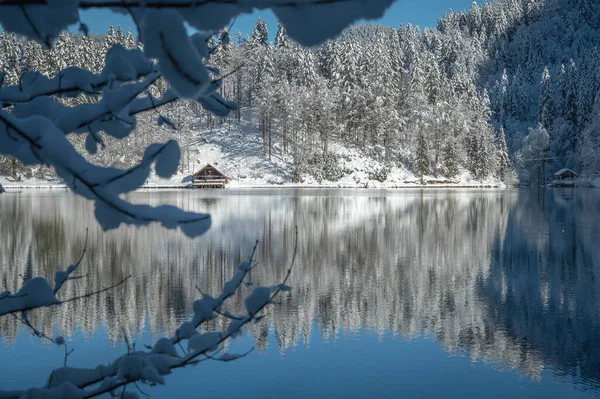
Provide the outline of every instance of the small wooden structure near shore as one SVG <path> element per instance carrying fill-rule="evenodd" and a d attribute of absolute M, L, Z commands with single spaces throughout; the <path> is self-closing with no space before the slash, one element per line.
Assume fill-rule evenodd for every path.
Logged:
<path fill-rule="evenodd" d="M 224 188 L 228 181 L 228 177 L 212 165 L 208 164 L 193 175 L 193 188 Z"/>
<path fill-rule="evenodd" d="M 563 168 L 555 173 L 554 175 L 556 180 L 560 180 L 577 178 L 578 174 L 570 169 L 566 168 Z"/>
<path fill-rule="evenodd" d="M 554 174 L 554 180 L 552 183 L 552 187 L 575 187 L 577 182 L 578 174 L 572 170 L 567 168 L 563 168 Z"/>

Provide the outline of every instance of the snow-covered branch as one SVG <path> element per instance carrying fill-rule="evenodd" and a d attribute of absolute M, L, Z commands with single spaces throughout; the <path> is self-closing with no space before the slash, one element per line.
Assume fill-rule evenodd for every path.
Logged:
<path fill-rule="evenodd" d="M 3 87 L 0 91 L 0 101 L 5 107 L 19 103 L 27 103 L 39 97 L 48 97 L 52 96 L 65 97 L 75 97 L 82 93 L 93 96 L 100 96 L 104 88 L 115 83 L 128 83 L 135 82 L 153 73 L 158 73 L 158 68 L 149 61 L 139 49 L 126 50 L 122 45 L 118 44 L 111 48 L 107 54 L 105 66 L 100 74 L 95 74 L 87 70 L 77 67 L 67 67 L 50 79 L 37 71 L 26 71 L 21 77 L 18 84 Z"/>
<path fill-rule="evenodd" d="M 67 270 L 65 271 L 60 270 L 55 273 L 55 282 L 53 291 L 55 295 L 56 295 L 66 281 L 78 279 L 84 276 L 71 276 L 74 271 L 76 271 L 79 266 L 83 260 L 87 249 L 89 234 L 89 230 L 90 229 L 86 228 L 86 235 L 84 245 L 81 256 L 76 264 L 69 266 Z"/>
<path fill-rule="evenodd" d="M 21 34 L 49 47 L 69 25 L 79 21 L 78 10 L 90 8 L 110 8 L 115 11 L 131 14 L 138 26 L 143 49 L 127 49 L 119 44 L 112 46 L 106 55 L 105 64 L 99 75 L 78 67 L 66 67 L 51 78 L 33 70 L 24 72 L 16 84 L 0 87 L 0 155 L 12 156 L 25 165 L 50 165 L 72 190 L 96 203 L 96 217 L 104 229 L 114 228 L 123 223 L 139 225 L 157 221 L 169 228 L 180 227 L 189 236 L 202 235 L 210 225 L 209 216 L 189 213 L 170 207 L 151 207 L 130 204 L 118 196 L 139 188 L 149 176 L 151 164 L 155 164 L 157 176 L 168 178 L 176 172 L 180 156 L 179 146 L 173 142 L 148 147 L 139 165 L 127 170 L 99 167 L 86 160 L 65 137 L 70 134 L 87 134 L 85 149 L 92 154 L 97 152 L 99 143 L 104 148 L 103 132 L 119 140 L 127 137 L 136 127 L 136 115 L 180 99 L 196 101 L 208 111 L 222 118 L 237 107 L 235 103 L 225 100 L 218 92 L 223 80 L 213 80 L 212 75 L 220 71 L 205 64 L 215 51 L 209 39 L 239 13 L 249 12 L 254 8 L 272 8 L 287 28 L 290 36 L 302 44 L 313 45 L 339 33 L 345 26 L 362 17 L 372 18 L 380 16 L 392 0 L 373 0 L 237 1 L 164 1 L 160 2 L 116 1 L 32 1 L 0 0 L 0 23 L 6 31 Z M 161 99 L 155 99 L 147 89 L 163 77 L 170 86 Z M 83 95 L 99 98 L 97 102 L 68 106 L 63 100 Z M 221 44 L 230 42 L 226 30 L 218 39 Z M 186 24 L 199 30 L 188 36 Z"/>
<path fill-rule="evenodd" d="M 44 307 L 57 306 L 66 303 L 91 297 L 106 292 L 123 284 L 132 277 L 128 276 L 105 288 L 79 296 L 60 300 L 56 296 L 53 289 L 48 281 L 41 277 L 36 277 L 26 281 L 20 289 L 14 294 L 8 291 L 6 291 L 0 294 L 0 317 L 2 316 L 21 313 Z"/>
<path fill-rule="evenodd" d="M 186 212 L 171 206 L 154 207 L 130 204 L 118 196 L 141 186 L 149 176 L 151 164 L 155 163 L 158 176 L 169 177 L 175 172 L 179 162 L 180 153 L 179 146 L 172 140 L 162 145 L 154 144 L 148 147 L 140 164 L 126 171 L 113 168 L 107 168 L 93 165 L 74 149 L 63 133 L 48 119 L 42 116 L 32 116 L 26 119 L 18 119 L 5 111 L 0 111 L 0 151 L 14 155 L 25 164 L 46 164 L 53 165 L 57 173 L 74 192 L 94 201 L 96 205 L 95 213 L 98 220 L 105 229 L 116 228 L 122 223 L 141 225 L 156 221 L 169 228 L 180 227 L 184 233 L 190 236 L 202 235 L 210 226 L 210 219 L 208 215 Z"/>
<path fill-rule="evenodd" d="M 101 365 L 94 368 L 76 368 L 65 366 L 52 371 L 45 386 L 41 388 L 33 388 L 26 391 L 0 391 L 0 398 L 40 397 L 49 398 L 92 398 L 108 393 L 115 393 L 117 388 L 125 388 L 130 384 L 140 382 L 152 385 L 165 383 L 164 376 L 169 374 L 174 370 L 209 360 L 224 361 L 232 361 L 244 357 L 254 349 L 239 354 L 228 352 L 218 355 L 224 342 L 240 334 L 243 327 L 250 322 L 258 322 L 262 319 L 261 312 L 266 306 L 274 303 L 274 299 L 282 292 L 290 291 L 290 287 L 286 285 L 291 275 L 297 254 L 298 236 L 296 231 L 296 241 L 291 261 L 284 278 L 280 284 L 274 286 L 256 287 L 245 299 L 246 314 L 232 318 L 224 330 L 199 333 L 199 326 L 213 319 L 219 314 L 226 314 L 222 310 L 225 301 L 238 291 L 247 274 L 253 267 L 258 241 L 249 259 L 240 263 L 231 279 L 225 283 L 220 294 L 215 297 L 205 294 L 193 303 L 193 313 L 190 319 L 182 323 L 177 330 L 175 337 L 159 339 L 144 351 L 129 350 L 107 366 Z M 64 339 L 47 337 L 26 320 L 22 320 L 38 335 L 59 344 L 64 344 Z M 181 341 L 187 341 L 187 350 L 181 345 Z M 65 363 L 69 353 L 65 346 Z"/>

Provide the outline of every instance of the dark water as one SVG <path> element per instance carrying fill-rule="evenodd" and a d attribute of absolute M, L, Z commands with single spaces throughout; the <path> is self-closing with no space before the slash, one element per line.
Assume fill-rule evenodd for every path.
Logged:
<path fill-rule="evenodd" d="M 194 240 L 156 226 L 138 229 L 126 227 L 103 234 L 97 227 L 90 204 L 65 192 L 33 191 L 0 196 L 0 290 L 17 288 L 25 276 L 53 277 L 54 271 L 78 260 L 88 226 L 90 242 L 82 269 L 89 277 L 66 286 L 63 295 L 68 297 L 104 287 L 130 273 L 133 280 L 111 293 L 50 311 L 37 311 L 29 317 L 46 332 L 64 334 L 76 350 L 69 360 L 73 366 L 90 366 L 109 361 L 124 352 L 123 335 L 141 344 L 170 333 L 187 317 L 198 294 L 195 287 L 216 295 L 239 261 L 248 256 L 256 239 L 260 240 L 258 255 L 260 264 L 252 273 L 252 281 L 260 286 L 280 282 L 293 251 L 295 225 L 299 231 L 298 255 L 291 282 L 294 291 L 269 311 L 263 322 L 252 326 L 242 338 L 230 344 L 241 350 L 254 347 L 258 350 L 238 362 L 191 368 L 168 378 L 166 388 L 145 388 L 155 397 L 224 397 L 464 397 L 600 397 L 600 215 L 600 190 L 495 191 L 280 190 L 166 191 L 142 192 L 131 195 L 133 201 L 153 204 L 166 203 L 213 214 L 213 226 L 207 235 Z M 5 345 L 0 360 L 0 390 L 42 384 L 52 368 L 62 366 L 62 350 L 40 343 L 10 317 L 0 318 L 0 334 Z M 246 289 L 229 304 L 232 311 L 241 310 Z"/>

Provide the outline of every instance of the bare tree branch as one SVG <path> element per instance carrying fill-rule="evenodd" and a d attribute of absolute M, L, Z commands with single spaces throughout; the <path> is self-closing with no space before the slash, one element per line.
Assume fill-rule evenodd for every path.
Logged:
<path fill-rule="evenodd" d="M 234 320 L 239 323 L 239 324 L 235 330 L 224 334 L 220 338 L 213 346 L 219 345 L 229 339 L 241 329 L 242 327 L 255 319 L 257 314 L 277 297 L 281 291 L 281 287 L 289 280 L 296 258 L 298 246 L 298 229 L 296 225 L 295 243 L 293 255 L 285 277 L 282 282 L 271 296 L 269 301 L 263 304 L 260 308 L 255 311 L 254 316 L 248 315 L 244 320 Z M 199 362 L 198 357 L 203 356 L 214 361 L 208 353 L 210 352 L 210 348 L 205 350 L 189 354 L 181 359 L 179 363 L 171 367 L 171 370 L 188 366 Z M 118 382 L 108 388 L 100 389 L 95 391 L 91 391 L 88 395 L 84 396 L 85 399 L 96 397 L 109 392 L 115 389 L 128 384 L 134 381 L 140 380 L 140 378 L 136 378 Z M 101 381 L 101 380 L 93 382 L 96 383 Z M 86 386 L 93 385 L 91 384 L 87 384 Z M 248 353 L 252 351 L 251 349 Z"/>
<path fill-rule="evenodd" d="M 132 277 L 132 275 L 128 275 L 128 276 L 116 283 L 112 285 L 96 291 L 82 295 L 74 297 L 61 301 L 60 304 L 62 304 L 78 300 L 87 298 L 103 293 L 123 284 Z"/>
<path fill-rule="evenodd" d="M 57 284 L 55 280 L 54 294 L 56 295 L 66 281 L 79 278 L 83 276 L 71 277 L 71 275 L 78 267 L 80 265 L 87 250 L 88 238 L 89 234 L 89 230 L 90 229 L 86 228 L 86 232 L 84 246 L 82 253 L 77 263 L 73 267 L 69 267 L 67 271 L 61 273 L 66 273 L 66 276 Z"/>
<path fill-rule="evenodd" d="M 50 307 L 62 305 L 62 304 L 82 299 L 88 298 L 93 296 L 98 295 L 125 283 L 133 275 L 130 275 L 116 283 L 108 287 L 93 292 L 78 296 L 54 303 L 46 305 L 29 305 L 21 308 L 15 309 L 0 313 L 0 317 L 3 316 L 32 310 L 44 307 Z"/>

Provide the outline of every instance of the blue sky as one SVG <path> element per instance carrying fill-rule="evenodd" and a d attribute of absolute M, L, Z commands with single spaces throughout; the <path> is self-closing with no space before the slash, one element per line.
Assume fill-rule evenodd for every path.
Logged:
<path fill-rule="evenodd" d="M 472 0 L 398 0 L 389 8 L 382 19 L 368 22 L 376 22 L 396 28 L 401 24 L 411 23 L 422 28 L 435 26 L 438 18 L 451 9 L 460 11 L 470 8 Z M 125 15 L 116 14 L 106 10 L 81 12 L 81 18 L 88 26 L 91 33 L 105 33 L 110 25 L 121 25 L 125 32 L 129 27 L 135 32 L 135 27 L 130 17 Z M 234 32 L 239 31 L 246 35 L 250 33 L 259 16 L 267 22 L 271 39 L 273 39 L 277 28 L 277 20 L 271 12 L 260 11 L 238 17 L 233 28 Z"/>

